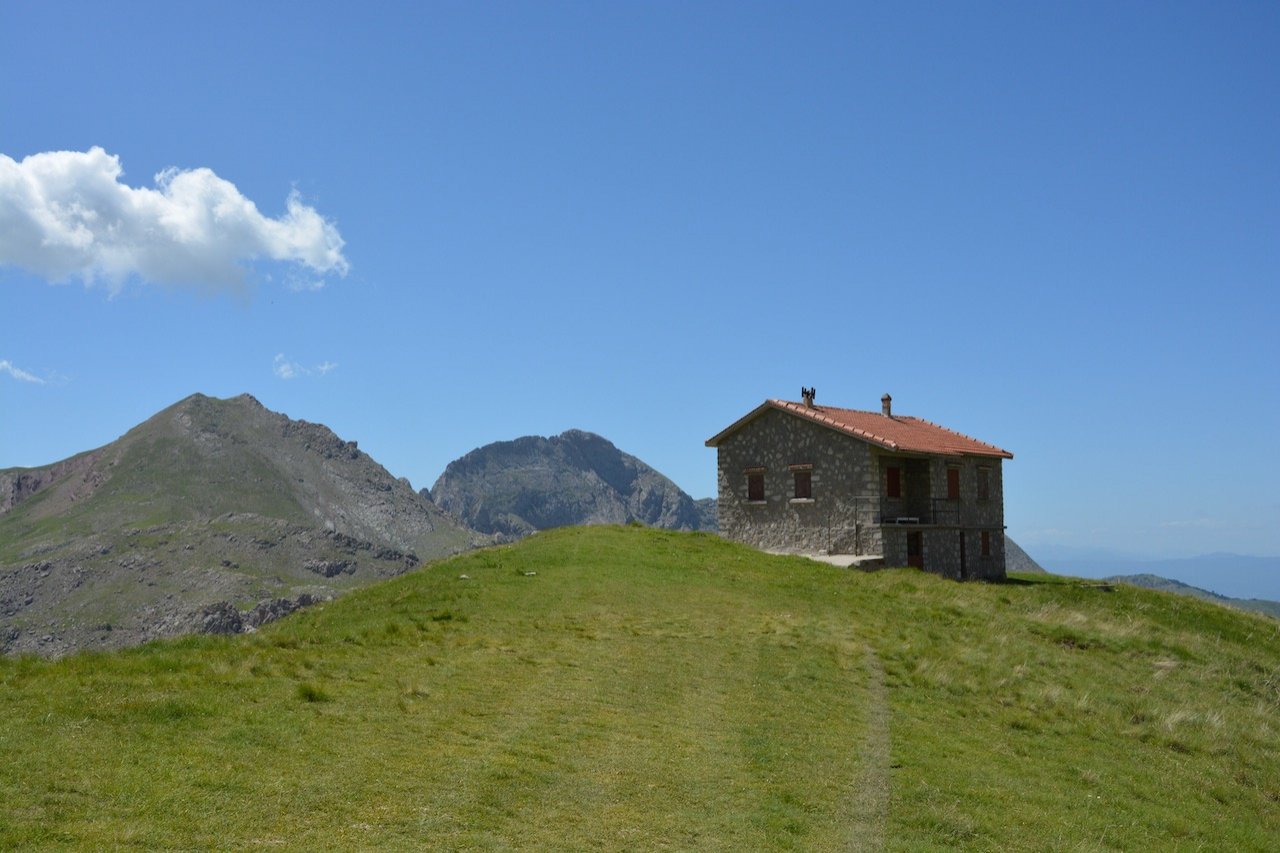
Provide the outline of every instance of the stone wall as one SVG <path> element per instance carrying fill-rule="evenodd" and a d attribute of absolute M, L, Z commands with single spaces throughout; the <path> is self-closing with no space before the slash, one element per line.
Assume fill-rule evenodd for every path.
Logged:
<path fill-rule="evenodd" d="M 874 466 L 868 445 L 821 426 L 771 409 L 721 441 L 717 449 L 720 532 L 723 536 L 769 550 L 818 553 L 881 554 L 878 500 L 866 497 L 880 494 L 878 469 Z M 795 500 L 792 466 L 812 465 L 812 500 Z M 763 468 L 765 501 L 753 503 L 747 500 L 747 471 Z"/>

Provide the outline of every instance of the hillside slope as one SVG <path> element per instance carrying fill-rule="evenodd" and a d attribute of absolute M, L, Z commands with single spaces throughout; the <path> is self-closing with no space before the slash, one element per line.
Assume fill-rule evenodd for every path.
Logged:
<path fill-rule="evenodd" d="M 1280 826 L 1280 623 L 1161 592 L 1036 575 L 1000 584 L 959 584 L 910 570 L 857 573 L 798 558 L 770 556 L 708 535 L 595 526 L 560 530 L 451 558 L 275 622 L 250 637 L 200 637 L 60 661 L 0 660 L 0 847 L 479 849 L 1120 849 L 1273 850 Z"/>
<path fill-rule="evenodd" d="M 231 611 L 274 599 L 320 596 L 401 572 L 423 559 L 450 553 L 483 541 L 326 427 L 271 412 L 247 394 L 224 401 L 196 394 L 155 415 L 110 444 L 44 468 L 0 470 L 0 652 L 33 651 L 51 655 L 85 647 L 115 647 L 158 636 L 208 628 L 224 630 Z"/>
<path fill-rule="evenodd" d="M 1225 596 L 1187 584 L 1152 574 L 1144 573 L 1132 575 L 1118 575 L 1109 577 L 1104 580 L 1115 582 L 1128 583 L 1136 586 L 1190 596 L 1226 606 L 1263 613 L 1280 618 L 1280 602 L 1258 599 L 1241 599 Z"/>
<path fill-rule="evenodd" d="M 695 501 L 661 473 L 596 434 L 572 429 L 555 437 L 528 436 L 483 446 L 450 463 L 429 492 L 433 501 L 479 531 L 515 538 L 539 530 L 572 525 L 640 522 L 650 526 L 682 530 L 714 529 L 716 525 L 714 500 Z"/>

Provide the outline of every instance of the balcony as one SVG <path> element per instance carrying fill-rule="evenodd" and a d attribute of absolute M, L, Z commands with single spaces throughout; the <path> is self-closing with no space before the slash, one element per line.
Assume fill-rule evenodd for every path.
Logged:
<path fill-rule="evenodd" d="M 879 520 L 881 524 L 892 525 L 916 525 L 951 526 L 958 525 L 960 521 L 960 503 L 959 499 L 933 498 L 893 498 L 881 497 L 880 502 Z"/>

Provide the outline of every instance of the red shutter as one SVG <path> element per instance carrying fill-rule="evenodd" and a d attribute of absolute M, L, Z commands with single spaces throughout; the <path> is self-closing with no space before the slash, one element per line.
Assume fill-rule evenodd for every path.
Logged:
<path fill-rule="evenodd" d="M 901 469 L 896 466 L 889 466 L 887 470 L 886 496 L 890 498 L 901 498 Z"/>
<path fill-rule="evenodd" d="M 947 468 L 947 498 L 951 500 L 958 500 L 960 497 L 960 468 Z"/>

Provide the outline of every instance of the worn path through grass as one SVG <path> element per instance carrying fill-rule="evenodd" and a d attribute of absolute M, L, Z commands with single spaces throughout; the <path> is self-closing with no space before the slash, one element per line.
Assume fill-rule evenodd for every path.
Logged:
<path fill-rule="evenodd" d="M 867 644 L 864 658 L 867 675 L 866 709 L 867 719 L 865 737 L 860 750 L 861 771 L 851 796 L 852 808 L 852 823 L 849 849 L 860 853 L 884 850 L 885 833 L 892 780 L 890 774 L 890 711 L 883 667 L 873 648 Z"/>

